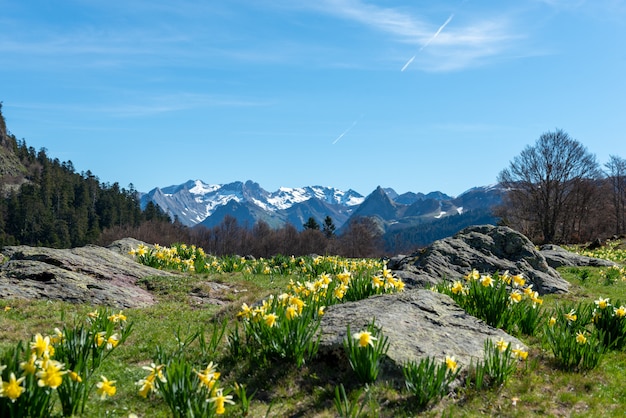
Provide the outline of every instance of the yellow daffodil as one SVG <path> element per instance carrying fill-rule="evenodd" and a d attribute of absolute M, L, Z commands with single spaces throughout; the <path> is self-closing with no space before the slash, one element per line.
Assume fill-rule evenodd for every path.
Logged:
<path fill-rule="evenodd" d="M 97 390 L 97 394 L 100 395 L 101 400 L 104 400 L 107 396 L 111 397 L 115 395 L 116 392 L 115 381 L 108 380 L 105 376 L 101 376 L 101 381 L 96 384 Z"/>
<path fill-rule="evenodd" d="M 480 278 L 480 282 L 482 286 L 487 287 L 493 287 L 493 281 L 492 277 L 488 275 L 485 275 Z"/>
<path fill-rule="evenodd" d="M 452 293 L 455 294 L 463 293 L 464 289 L 463 285 L 460 281 L 456 281 L 452 284 L 451 289 Z"/>
<path fill-rule="evenodd" d="M 334 297 L 340 300 L 343 298 L 347 289 L 347 288 L 342 282 L 342 284 L 334 289 L 333 292 Z"/>
<path fill-rule="evenodd" d="M 533 305 L 540 305 L 543 303 L 543 299 L 539 298 L 539 293 L 536 291 L 534 291 L 530 296 L 530 298 L 533 303 Z"/>
<path fill-rule="evenodd" d="M 13 372 L 10 375 L 8 382 L 2 382 L 1 392 L 2 396 L 9 398 L 11 402 L 15 402 L 26 389 L 20 384 L 25 380 L 25 376 L 21 376 L 18 380 Z"/>
<path fill-rule="evenodd" d="M 293 296 L 289 298 L 289 304 L 291 305 L 295 305 L 297 308 L 297 312 L 298 314 L 302 314 L 303 309 L 306 305 L 306 303 L 299 298 L 294 296 Z"/>
<path fill-rule="evenodd" d="M 526 351 L 518 345 L 516 345 L 516 348 L 510 351 L 515 358 L 517 358 L 521 360 L 526 360 L 528 356 L 528 352 Z"/>
<path fill-rule="evenodd" d="M 223 389 L 219 388 L 216 392 L 215 396 L 210 398 L 209 401 L 215 403 L 216 407 L 216 414 L 220 415 L 225 413 L 225 403 L 234 404 L 236 403 L 232 399 L 232 395 L 223 395 Z"/>
<path fill-rule="evenodd" d="M 268 313 L 270 314 L 266 314 L 263 318 L 267 326 L 272 327 L 277 325 L 277 321 L 278 317 L 277 315 L 273 313 Z"/>
<path fill-rule="evenodd" d="M 68 375 L 72 381 L 74 381 L 80 383 L 82 382 L 82 380 L 81 376 L 77 373 L 73 371 L 69 370 L 71 371 L 68 371 Z"/>
<path fill-rule="evenodd" d="M 2 309 L 6 312 L 7 312 L 11 310 L 12 308 L 10 306 L 6 306 Z"/>
<path fill-rule="evenodd" d="M 609 305 L 610 307 L 609 298 L 602 298 L 600 297 L 599 299 L 594 301 L 594 302 L 599 309 L 606 309 Z"/>
<path fill-rule="evenodd" d="M 404 290 L 405 284 L 401 279 L 396 279 L 392 284 L 394 285 L 395 289 L 401 292 Z"/>
<path fill-rule="evenodd" d="M 336 275 L 337 279 L 343 283 L 343 284 L 348 285 L 351 280 L 351 273 L 347 271 L 343 271 L 345 272 L 339 273 Z"/>
<path fill-rule="evenodd" d="M 40 358 L 45 355 L 43 354 L 50 355 L 50 351 L 52 347 L 50 343 L 50 336 L 43 337 L 39 332 L 35 336 L 35 341 L 30 343 L 31 350 Z"/>
<path fill-rule="evenodd" d="M 126 321 L 127 319 L 127 318 L 121 311 L 117 314 L 113 314 L 108 317 L 109 320 L 115 323 L 122 321 Z"/>
<path fill-rule="evenodd" d="M 117 334 L 113 334 L 107 339 L 106 348 L 108 350 L 110 350 L 116 347 L 119 343 L 119 337 Z"/>
<path fill-rule="evenodd" d="M 530 298 L 534 291 L 533 288 L 532 290 L 533 286 L 531 283 L 530 285 L 524 288 L 523 289 L 524 294 Z"/>
<path fill-rule="evenodd" d="M 522 295 L 518 290 L 514 290 L 510 293 L 509 297 L 512 303 L 519 303 L 522 299 Z"/>
<path fill-rule="evenodd" d="M 148 251 L 147 247 L 142 244 L 140 244 L 135 252 L 136 255 L 140 256 L 144 256 Z"/>
<path fill-rule="evenodd" d="M 139 395 L 146 399 L 149 394 L 149 393 L 155 390 L 154 383 L 154 381 L 151 381 L 147 379 L 141 379 L 143 380 L 139 380 L 136 384 L 140 387 L 139 391 Z"/>
<path fill-rule="evenodd" d="M 576 342 L 581 345 L 586 343 L 587 342 L 587 338 L 585 336 L 582 331 L 578 331 L 576 335 Z"/>
<path fill-rule="evenodd" d="M 203 385 L 207 387 L 209 391 L 212 390 L 215 384 L 220 377 L 220 373 L 216 371 L 217 364 L 210 362 L 205 369 L 201 372 L 195 372 Z"/>
<path fill-rule="evenodd" d="M 58 327 L 54 329 L 55 335 L 50 337 L 50 344 L 54 345 L 59 343 L 63 341 L 64 335 L 62 331 L 58 328 Z"/>
<path fill-rule="evenodd" d="M 384 286 L 384 283 L 381 276 L 376 275 L 372 277 L 372 284 L 374 287 L 375 288 L 379 288 Z"/>
<path fill-rule="evenodd" d="M 37 384 L 41 387 L 49 387 L 55 389 L 62 384 L 62 376 L 68 372 L 63 369 L 64 365 L 58 361 L 49 359 L 44 359 L 41 364 L 41 369 L 35 375 L 39 378 Z"/>
<path fill-rule="evenodd" d="M 29 375 L 33 375 L 36 373 L 37 369 L 36 363 L 37 359 L 37 355 L 36 353 L 32 353 L 30 359 L 29 357 L 29 361 L 20 363 L 20 368 L 25 372 L 23 373 Z"/>
<path fill-rule="evenodd" d="M 447 369 L 453 372 L 456 371 L 456 370 L 458 366 L 457 362 L 454 357 L 446 356 L 445 362 L 446 364 Z"/>
<path fill-rule="evenodd" d="M 320 276 L 320 280 L 321 280 L 323 284 L 327 285 L 330 284 L 331 280 L 331 278 L 328 274 L 324 273 L 321 275 Z"/>
<path fill-rule="evenodd" d="M 480 277 L 480 273 L 475 269 L 473 269 L 472 272 L 468 273 L 465 277 L 465 278 L 467 281 L 474 280 L 478 280 Z"/>
<path fill-rule="evenodd" d="M 571 322 L 575 322 L 577 319 L 576 311 L 573 309 L 568 313 L 567 313 L 564 315 L 566 319 L 567 320 Z"/>
<path fill-rule="evenodd" d="M 237 312 L 237 317 L 244 317 L 242 318 L 247 319 L 251 318 L 252 314 L 252 308 L 250 307 L 245 303 L 243 303 L 241 309 L 241 310 L 238 314 Z"/>
<path fill-rule="evenodd" d="M 142 368 L 145 370 L 150 372 L 146 379 L 147 380 L 153 383 L 156 378 L 157 378 L 162 382 L 166 382 L 166 379 L 163 373 L 163 369 L 165 368 L 165 365 L 154 365 L 156 364 L 152 362 L 150 366 L 143 366 Z"/>
<path fill-rule="evenodd" d="M 623 305 L 622 305 L 618 308 L 614 308 L 614 313 L 617 317 L 622 318 L 625 316 L 626 316 L 626 307 Z"/>
<path fill-rule="evenodd" d="M 325 306 L 320 306 L 318 309 L 318 315 L 320 316 L 324 315 L 325 311 Z"/>
<path fill-rule="evenodd" d="M 514 286 L 522 287 L 524 286 L 526 281 L 525 280 L 522 274 L 518 274 L 520 275 L 515 275 L 511 277 Z"/>
<path fill-rule="evenodd" d="M 501 337 L 496 343 L 496 347 L 500 352 L 504 352 L 507 348 L 508 346 L 508 342 L 504 341 L 505 340 Z"/>
<path fill-rule="evenodd" d="M 103 345 L 105 341 L 106 332 L 104 331 L 100 332 L 98 332 L 94 337 L 94 341 L 97 347 L 99 347 Z"/>
<path fill-rule="evenodd" d="M 551 316 L 549 320 L 549 326 L 551 326 L 555 325 L 556 321 L 557 321 L 555 317 L 553 316 Z"/>
<path fill-rule="evenodd" d="M 369 331 L 361 331 L 363 332 L 355 333 L 353 336 L 354 339 L 359 341 L 360 348 L 361 347 L 365 347 L 369 345 L 373 347 L 375 345 L 372 343 L 378 339 L 372 335 Z"/>
<path fill-rule="evenodd" d="M 285 313 L 285 317 L 289 320 L 290 320 L 298 316 L 298 309 L 296 305 L 289 305 L 286 309 Z"/>

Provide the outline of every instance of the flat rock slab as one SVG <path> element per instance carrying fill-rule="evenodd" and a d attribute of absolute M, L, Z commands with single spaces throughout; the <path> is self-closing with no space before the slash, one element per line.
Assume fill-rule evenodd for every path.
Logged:
<path fill-rule="evenodd" d="M 568 251 L 557 245 L 547 244 L 540 247 L 540 252 L 545 258 L 550 267 L 555 268 L 566 266 L 567 267 L 582 267 L 586 266 L 595 267 L 612 267 L 618 264 L 608 260 L 591 257 L 580 255 L 570 251 Z"/>
<path fill-rule="evenodd" d="M 495 343 L 501 338 L 515 346 L 526 347 L 522 342 L 499 329 L 494 328 L 465 312 L 449 296 L 424 289 L 413 289 L 398 294 L 374 296 L 365 300 L 330 306 L 322 318 L 320 329 L 320 355 L 339 359 L 339 364 L 348 364 L 343 345 L 343 341 L 347 334 L 347 325 L 353 334 L 365 329 L 374 318 L 376 324 L 389 339 L 389 349 L 382 370 L 384 376 L 391 379 L 402 380 L 402 366 L 409 361 L 419 361 L 424 358 L 429 357 L 444 360 L 446 356 L 454 356 L 461 367 L 466 367 L 484 358 L 484 343 L 489 339 Z"/>
<path fill-rule="evenodd" d="M 118 252 L 92 245 L 70 249 L 56 249 L 43 247 L 11 246 L 1 249 L 4 261 L 0 267 L 0 298 L 31 298 L 61 300 L 76 303 L 84 303 L 125 308 L 148 306 L 155 303 L 153 296 L 146 290 L 136 285 L 138 279 L 153 276 L 176 276 L 176 274 L 162 271 L 137 263 L 133 259 Z"/>

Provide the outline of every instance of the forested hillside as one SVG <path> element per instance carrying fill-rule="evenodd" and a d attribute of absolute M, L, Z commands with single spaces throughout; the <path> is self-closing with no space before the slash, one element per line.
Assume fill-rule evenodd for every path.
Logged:
<path fill-rule="evenodd" d="M 127 226 L 136 227 L 146 220 L 170 223 L 169 217 L 163 214 L 158 207 L 150 205 L 142 212 L 132 184 L 128 189 L 122 188 L 117 184 L 103 184 L 92 172 L 76 173 L 71 161 L 61 162 L 48 156 L 45 149 L 36 150 L 32 147 L 28 147 L 25 140 L 18 140 L 7 129 L 0 104 L 0 246 L 22 244 L 54 247 L 59 248 L 79 246 L 97 242 L 103 230 L 116 226 Z"/>

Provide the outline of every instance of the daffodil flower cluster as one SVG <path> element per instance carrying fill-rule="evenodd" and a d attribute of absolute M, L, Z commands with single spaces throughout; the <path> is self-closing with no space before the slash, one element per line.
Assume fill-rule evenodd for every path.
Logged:
<path fill-rule="evenodd" d="M 626 250 L 618 248 L 621 244 L 620 240 L 607 240 L 603 246 L 593 249 L 586 249 L 579 246 L 569 246 L 563 247 L 569 251 L 577 253 L 585 256 L 604 259 L 618 263 L 622 263 L 626 262 Z"/>
<path fill-rule="evenodd" d="M 442 284 L 437 287 L 438 291 L 448 294 L 463 308 L 469 313 L 486 321 L 489 325 L 511 331 L 516 328 L 523 333 L 533 335 L 541 318 L 541 307 L 543 300 L 533 288 L 532 284 L 527 285 L 523 274 L 511 275 L 508 271 L 501 274 L 482 274 L 475 269 L 466 275 L 464 279 Z"/>
<path fill-rule="evenodd" d="M 605 285 L 611 285 L 619 281 L 626 281 L 626 267 L 623 267 L 615 265 L 609 267 L 605 269 L 600 270 L 600 276 L 604 281 Z"/>
<path fill-rule="evenodd" d="M 135 257 L 138 262 L 155 268 L 164 269 L 173 269 L 185 272 L 196 270 L 196 261 L 198 260 L 203 267 L 204 265 L 205 254 L 202 248 L 194 246 L 188 246 L 185 244 L 179 244 L 169 247 L 163 247 L 157 244 L 150 246 L 140 244 L 136 249 L 132 249 L 129 254 Z"/>
<path fill-rule="evenodd" d="M 135 383 L 139 388 L 139 395 L 146 398 L 154 394 L 159 394 L 170 408 L 175 416 L 203 416 L 210 417 L 216 415 L 223 415 L 226 411 L 226 404 L 234 404 L 233 398 L 220 384 L 220 373 L 217 369 L 217 364 L 210 361 L 202 371 L 196 369 L 179 353 L 166 360 L 166 364 L 152 364 L 142 368 L 148 372 L 147 376 Z"/>
<path fill-rule="evenodd" d="M 626 346 L 626 306 L 618 300 L 615 302 L 615 306 L 611 303 L 610 298 L 601 298 L 594 301 L 595 307 L 593 311 L 592 320 L 594 326 L 602 332 L 602 340 L 605 347 L 619 349 Z"/>
<path fill-rule="evenodd" d="M 155 244 L 151 246 L 142 244 L 128 252 L 139 262 L 155 268 L 177 270 L 186 272 L 209 273 L 221 273 L 240 272 L 246 274 L 277 275 L 302 275 L 308 277 L 314 277 L 324 272 L 335 274 L 345 271 L 357 272 L 383 269 L 383 261 L 370 259 L 348 259 L 336 256 L 307 256 L 301 257 L 277 255 L 271 258 L 248 259 L 240 256 L 227 256 L 217 257 L 206 254 L 202 248 L 192 245 L 176 244 L 168 248 Z"/>
<path fill-rule="evenodd" d="M 598 298 L 594 303 L 595 307 L 588 303 L 581 303 L 575 306 L 567 304 L 556 306 L 552 314 L 543 328 L 543 343 L 551 349 L 557 363 L 566 370 L 589 370 L 596 366 L 607 347 L 603 340 L 604 334 L 599 327 L 609 314 L 613 312 L 609 298 Z"/>
<path fill-rule="evenodd" d="M 327 306 L 348 301 L 360 300 L 375 294 L 403 291 L 404 285 L 403 281 L 397 278 L 385 266 L 372 276 L 358 269 L 358 265 L 354 264 L 355 271 L 346 269 L 336 273 L 322 273 L 313 280 L 290 281 L 287 292 L 276 296 L 272 295 L 257 306 L 252 307 L 244 303 L 237 315 L 243 322 L 245 335 L 251 337 L 255 342 L 255 354 L 267 359 L 276 357 L 294 360 L 299 367 L 306 359 L 312 357 L 317 350 L 317 343 L 313 339 L 321 317 Z"/>
<path fill-rule="evenodd" d="M 14 348 L 12 358 L 16 360 L 25 355 L 25 360 L 18 363 L 0 366 L 0 411 L 6 411 L 3 407 L 3 402 L 10 401 L 9 416 L 40 416 L 49 415 L 52 403 L 51 397 L 56 396 L 60 399 L 63 416 L 70 416 L 83 411 L 90 386 L 86 383 L 104 358 L 128 336 L 131 327 L 126 324 L 127 317 L 120 311 L 115 314 L 103 309 L 90 312 L 87 316 L 87 326 L 79 325 L 73 328 L 55 329 L 53 334 L 49 335 L 36 334 L 28 345 L 28 351 L 24 350 L 21 342 Z M 115 394 L 114 382 L 101 376 L 101 381 L 96 384 L 97 390 L 102 399 Z M 2 372 L 7 369 L 4 379 Z"/>
<path fill-rule="evenodd" d="M 7 400 L 12 404 L 17 404 L 20 408 L 31 409 L 22 400 L 26 402 L 30 399 L 39 399 L 47 403 L 51 393 L 48 389 L 56 389 L 63 383 L 63 378 L 68 372 L 64 364 L 54 359 L 55 350 L 54 343 L 59 341 L 58 336 L 44 336 L 38 332 L 29 344 L 28 359 L 18 364 L 6 365 L 0 365 L 0 410 L 2 410 L 1 404 Z M 16 354 L 21 354 L 21 344 L 15 348 Z M 22 397 L 26 392 L 30 393 L 28 397 Z M 3 381 L 3 371 L 5 376 Z"/>

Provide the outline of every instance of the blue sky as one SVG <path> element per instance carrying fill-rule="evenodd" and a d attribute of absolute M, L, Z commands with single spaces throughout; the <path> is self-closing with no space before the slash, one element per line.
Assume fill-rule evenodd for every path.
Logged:
<path fill-rule="evenodd" d="M 499 172 L 526 146 L 534 143 L 542 133 L 562 129 L 585 145 L 603 165 L 611 155 L 626 156 L 626 1 L 615 0 L 422 1 L 408 0 L 231 0 L 225 1 L 101 0 L 36 1 L 0 0 L 0 98 L 9 131 L 38 150 L 45 146 L 50 157 L 72 162 L 78 172 L 90 170 L 102 181 L 145 191 L 194 179 L 217 184 L 253 179 L 267 190 L 315 185 L 352 189 L 366 196 L 379 185 L 394 188 L 398 193 L 441 191 L 455 196 L 472 187 L 493 184 Z"/>

